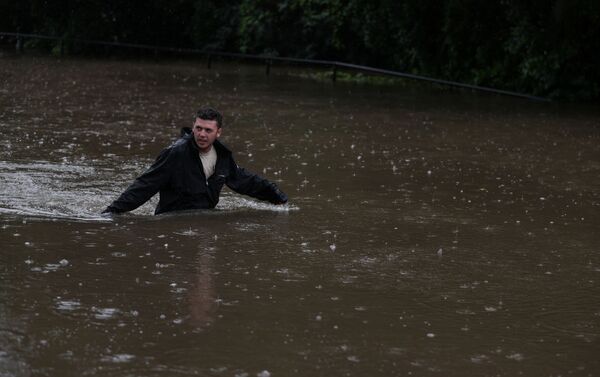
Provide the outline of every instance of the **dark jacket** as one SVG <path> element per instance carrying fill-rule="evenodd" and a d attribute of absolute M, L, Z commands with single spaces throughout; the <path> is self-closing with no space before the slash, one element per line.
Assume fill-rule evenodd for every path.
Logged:
<path fill-rule="evenodd" d="M 187 133 L 172 145 L 161 152 L 151 167 L 139 177 L 111 204 L 106 208 L 105 213 L 119 213 L 133 210 L 143 204 L 159 191 L 160 199 L 154 214 L 180 210 L 213 208 L 218 204 L 220 192 L 224 184 L 236 192 L 276 204 L 281 204 L 287 202 L 287 196 L 277 188 L 275 184 L 238 166 L 233 159 L 231 151 L 217 140 L 213 145 L 217 154 L 217 160 L 214 173 L 206 180 L 199 154 L 199 150 L 192 134 Z"/>

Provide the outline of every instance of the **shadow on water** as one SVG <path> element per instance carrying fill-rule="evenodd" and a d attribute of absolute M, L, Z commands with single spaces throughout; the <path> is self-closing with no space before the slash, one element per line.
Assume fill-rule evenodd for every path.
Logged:
<path fill-rule="evenodd" d="M 268 78 L 257 66 L 223 66 L 212 71 L 187 62 L 161 63 L 2 57 L 0 61 L 1 92 L 0 107 L 0 223 L 0 376 L 104 375 L 109 376 L 253 376 L 528 375 L 594 375 L 600 368 L 596 354 L 600 337 L 598 209 L 600 117 L 596 109 L 536 103 L 458 92 L 441 92 L 422 88 L 319 83 L 275 72 Z M 157 198 L 131 213 L 108 218 L 98 215 L 178 134 L 180 126 L 189 126 L 195 108 L 210 103 L 227 115 L 222 140 L 235 151 L 236 162 L 277 182 L 292 199 L 288 206 L 272 206 L 225 191 L 216 210 L 152 216 Z"/>

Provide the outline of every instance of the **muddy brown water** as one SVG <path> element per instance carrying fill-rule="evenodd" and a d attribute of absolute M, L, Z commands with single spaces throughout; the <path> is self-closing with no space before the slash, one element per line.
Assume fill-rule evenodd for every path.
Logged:
<path fill-rule="evenodd" d="M 600 142 L 600 113 L 593 107 L 537 103 L 516 99 L 422 87 L 375 86 L 312 81 L 274 68 L 267 78 L 262 67 L 220 63 L 209 70 L 200 62 L 101 61 L 6 55 L 0 57 L 0 376 L 560 376 L 592 376 L 600 374 Z M 97 215 L 177 136 L 180 127 L 191 125 L 195 109 L 209 103 L 226 115 L 222 140 L 235 151 L 236 162 L 277 182 L 290 197 L 288 206 L 273 206 L 225 191 L 216 210 L 152 216 L 154 201 L 129 214 L 109 219 Z"/>

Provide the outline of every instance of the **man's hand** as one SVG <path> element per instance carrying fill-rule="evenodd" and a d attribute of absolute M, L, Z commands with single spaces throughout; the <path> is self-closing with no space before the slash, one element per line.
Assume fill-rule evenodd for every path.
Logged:
<path fill-rule="evenodd" d="M 101 216 L 106 217 L 111 217 L 115 214 L 119 213 L 116 209 L 110 206 L 108 206 L 105 210 L 101 212 Z"/>
<path fill-rule="evenodd" d="M 287 195 L 283 192 L 274 184 L 273 183 L 274 197 L 271 201 L 272 204 L 281 205 L 287 203 L 288 199 Z"/>

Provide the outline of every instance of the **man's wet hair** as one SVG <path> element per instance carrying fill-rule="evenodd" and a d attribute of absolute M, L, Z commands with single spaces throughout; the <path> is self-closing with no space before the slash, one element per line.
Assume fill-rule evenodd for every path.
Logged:
<path fill-rule="evenodd" d="M 220 128 L 222 127 L 222 116 L 218 111 L 214 109 L 209 107 L 199 109 L 196 114 L 196 118 L 207 120 L 216 121 L 217 123 L 217 127 Z"/>

